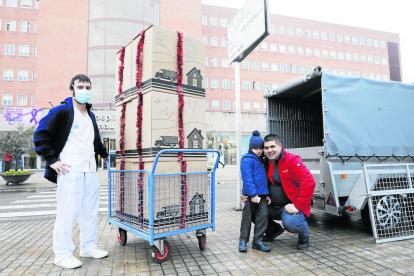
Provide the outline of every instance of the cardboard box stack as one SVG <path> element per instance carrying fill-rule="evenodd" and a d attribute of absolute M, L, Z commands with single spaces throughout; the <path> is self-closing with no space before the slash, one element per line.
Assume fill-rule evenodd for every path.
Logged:
<path fill-rule="evenodd" d="M 169 30 L 156 26 L 151 26 L 146 30 L 143 52 L 142 91 L 143 98 L 142 107 L 142 154 L 145 170 L 151 172 L 155 157 L 160 150 L 174 148 L 179 149 L 178 111 L 177 74 L 177 45 L 178 39 L 177 32 Z M 203 41 L 183 36 L 183 80 L 184 110 L 183 114 L 184 132 L 184 149 L 206 149 L 206 126 L 205 93 L 203 82 L 205 74 L 205 50 Z M 125 126 L 125 170 L 139 170 L 139 160 L 136 147 L 137 133 L 137 110 L 138 100 L 136 82 L 136 65 L 137 47 L 141 37 L 137 36 L 125 48 L 122 92 L 122 99 L 118 94 L 115 99 L 117 118 L 121 117 L 122 103 L 126 103 Z M 181 176 L 160 176 L 155 178 L 154 193 L 154 219 L 164 226 L 157 231 L 161 232 L 179 229 L 179 219 L 181 215 L 182 197 Z M 133 182 L 125 182 L 124 207 L 124 212 L 133 217 L 138 216 L 148 220 L 149 183 L 145 180 L 141 190 L 143 202 L 143 212 L 138 215 L 137 201 L 135 188 L 126 185 L 137 185 Z M 206 204 L 206 199 L 211 196 L 205 193 L 210 190 L 208 182 L 192 181 L 188 177 L 187 184 L 187 204 L 197 202 Z M 159 159 L 156 167 L 155 174 L 181 173 L 181 163 L 177 161 L 177 154 L 170 153 Z M 187 172 L 199 172 L 207 170 L 207 164 L 206 155 L 201 153 L 184 154 L 184 158 L 187 162 Z M 204 206 L 193 206 L 187 205 L 187 216 L 190 209 L 205 210 Z M 117 169 L 121 161 L 120 148 L 117 142 Z M 120 138 L 120 125 L 117 125 L 117 137 Z M 120 64 L 119 57 L 120 51 L 117 56 L 117 71 Z M 185 227 L 195 226 L 188 222 Z"/>

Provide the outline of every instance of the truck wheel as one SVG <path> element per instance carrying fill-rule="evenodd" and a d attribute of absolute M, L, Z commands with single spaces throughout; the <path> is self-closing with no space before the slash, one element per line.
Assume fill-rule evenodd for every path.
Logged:
<path fill-rule="evenodd" d="M 367 203 L 363 209 L 361 211 L 361 217 L 363 225 L 367 228 L 366 229 L 372 232 L 372 228 L 371 223 L 369 209 L 369 204 Z"/>
<path fill-rule="evenodd" d="M 175 144 L 170 144 L 170 147 L 173 148 L 175 147 Z"/>
<path fill-rule="evenodd" d="M 155 143 L 155 146 L 159 148 L 160 148 L 160 143 Z"/>

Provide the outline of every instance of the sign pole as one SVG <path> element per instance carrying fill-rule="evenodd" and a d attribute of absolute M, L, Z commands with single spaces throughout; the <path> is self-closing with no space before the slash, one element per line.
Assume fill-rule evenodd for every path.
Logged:
<path fill-rule="evenodd" d="M 236 193 L 237 201 L 236 210 L 242 210 L 241 194 L 242 190 L 241 172 L 239 168 L 242 155 L 241 150 L 241 109 L 240 82 L 241 84 L 240 75 L 240 61 L 234 62 L 235 68 L 235 92 L 236 114 L 236 156 L 238 169 L 236 185 Z"/>

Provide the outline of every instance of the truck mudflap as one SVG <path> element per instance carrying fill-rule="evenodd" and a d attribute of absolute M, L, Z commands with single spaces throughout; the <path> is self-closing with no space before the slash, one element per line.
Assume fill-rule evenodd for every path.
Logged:
<path fill-rule="evenodd" d="M 377 243 L 414 238 L 414 218 L 412 210 L 414 210 L 414 190 L 413 186 L 414 176 L 414 164 L 383 164 L 371 165 L 363 164 L 365 184 L 369 207 L 369 212 L 371 220 L 372 230 Z"/>

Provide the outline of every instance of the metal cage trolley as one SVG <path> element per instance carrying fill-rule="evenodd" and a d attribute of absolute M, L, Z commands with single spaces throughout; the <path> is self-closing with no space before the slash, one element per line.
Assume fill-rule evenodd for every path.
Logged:
<path fill-rule="evenodd" d="M 211 228 L 215 232 L 215 173 L 220 157 L 220 152 L 215 150 L 191 150 L 167 149 L 159 152 L 155 157 L 151 172 L 144 170 L 108 170 L 108 223 L 118 226 L 118 243 L 123 246 L 127 243 L 127 231 L 150 242 L 152 259 L 157 263 L 165 262 L 169 257 L 170 247 L 165 238 L 195 230 L 201 252 L 205 249 L 207 244 L 206 229 Z M 204 156 L 210 153 L 217 154 L 213 168 L 209 171 L 196 171 L 189 167 L 190 172 L 184 173 L 171 173 L 174 169 L 159 162 L 159 156 L 170 157 L 182 152 L 186 156 Z M 157 166 L 159 166 L 157 173 L 155 173 Z"/>

